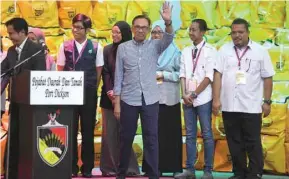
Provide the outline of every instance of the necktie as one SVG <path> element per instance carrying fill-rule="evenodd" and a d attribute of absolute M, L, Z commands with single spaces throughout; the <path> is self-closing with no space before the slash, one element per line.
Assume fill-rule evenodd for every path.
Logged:
<path fill-rule="evenodd" d="M 197 53 L 198 50 L 196 46 L 193 50 L 193 61 L 196 57 Z"/>
<path fill-rule="evenodd" d="M 17 63 L 20 59 L 21 49 L 20 47 L 16 47 L 15 49 L 18 55 L 17 58 Z"/>

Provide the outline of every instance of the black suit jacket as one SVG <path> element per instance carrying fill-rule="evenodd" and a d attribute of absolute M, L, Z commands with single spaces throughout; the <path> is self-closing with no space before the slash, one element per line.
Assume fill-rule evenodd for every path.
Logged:
<path fill-rule="evenodd" d="M 8 50 L 6 58 L 5 58 L 1 64 L 1 74 L 6 72 L 9 69 L 13 67 L 18 63 L 22 61 L 31 56 L 43 48 L 40 45 L 35 43 L 28 39 L 27 40 L 24 45 L 22 51 L 21 50 L 20 60 L 17 62 L 18 55 L 15 49 L 16 47 L 15 45 L 10 47 Z M 46 62 L 44 52 L 41 52 L 41 53 L 37 55 L 32 58 L 27 62 L 23 64 L 19 67 L 16 69 L 16 73 L 13 74 L 16 75 L 20 73 L 25 70 L 46 70 Z"/>
<path fill-rule="evenodd" d="M 7 54 L 6 58 L 2 61 L 1 66 L 1 74 L 5 73 L 6 72 L 17 64 L 41 50 L 42 48 L 40 45 L 35 43 L 28 39 L 27 40 L 24 45 L 20 55 L 20 59 L 21 60 L 17 61 L 18 57 L 18 55 L 15 49 L 16 47 L 15 45 L 10 47 L 7 52 Z M 42 52 L 32 58 L 27 62 L 24 63 L 16 69 L 13 73 L 14 77 L 26 70 L 41 70 L 45 71 L 46 69 L 46 60 L 44 52 Z M 12 79 L 11 90 L 13 90 L 13 77 Z M 9 95 L 11 98 L 10 94 Z"/>
<path fill-rule="evenodd" d="M 110 99 L 108 98 L 107 93 L 108 91 L 113 90 L 114 83 L 115 67 L 115 60 L 111 58 L 109 58 L 110 53 L 112 53 L 112 44 L 105 46 L 103 51 L 104 67 L 103 65 L 102 76 L 103 84 L 102 88 L 100 105 L 102 108 L 109 109 L 113 109 L 113 107 Z"/>

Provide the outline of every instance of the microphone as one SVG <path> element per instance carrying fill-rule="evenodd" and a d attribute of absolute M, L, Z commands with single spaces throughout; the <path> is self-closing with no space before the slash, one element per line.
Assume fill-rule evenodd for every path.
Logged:
<path fill-rule="evenodd" d="M 10 73 L 18 67 L 30 60 L 30 59 L 34 57 L 44 51 L 42 50 L 44 49 L 42 49 L 38 51 L 29 57 L 15 65 L 15 66 L 7 70 L 5 73 L 1 74 L 1 78 L 4 76 L 8 75 Z"/>
<path fill-rule="evenodd" d="M 41 51 L 42 53 L 44 49 L 42 49 L 38 51 L 29 57 L 15 65 L 15 66 L 7 70 L 5 73 L 1 74 L 1 95 L 7 86 L 9 81 L 9 79 L 12 75 L 12 73 L 15 69 L 28 61 L 35 56 L 41 53 Z"/>
<path fill-rule="evenodd" d="M 49 50 L 44 40 L 42 39 L 40 39 L 39 42 L 42 47 L 45 51 L 49 51 Z M 46 54 L 46 53 L 45 52 L 45 54 Z"/>

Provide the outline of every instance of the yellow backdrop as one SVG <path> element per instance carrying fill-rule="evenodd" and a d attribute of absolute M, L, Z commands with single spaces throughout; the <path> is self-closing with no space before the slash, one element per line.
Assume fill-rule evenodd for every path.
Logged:
<path fill-rule="evenodd" d="M 188 27 L 193 19 L 198 18 L 202 18 L 206 20 L 210 29 L 205 36 L 206 40 L 218 48 L 226 42 L 231 40 L 229 35 L 230 31 L 229 27 L 233 19 L 239 17 L 244 18 L 250 22 L 250 38 L 258 42 L 267 48 L 271 56 L 273 65 L 277 73 L 274 77 L 274 83 L 272 113 L 267 118 L 263 119 L 262 136 L 262 141 L 264 152 L 265 170 L 281 173 L 289 172 L 289 146 L 289 106 L 285 99 L 289 97 L 289 1 L 282 0 L 262 1 L 221 1 L 216 0 L 206 1 L 177 1 L 175 0 L 171 3 L 174 5 L 173 20 L 174 27 L 177 29 L 175 39 L 176 44 L 181 48 L 192 43 L 188 37 Z M 1 1 L 1 33 L 4 49 L 7 50 L 11 43 L 7 36 L 6 29 L 4 23 L 12 17 L 22 17 L 26 19 L 30 26 L 42 28 L 46 35 L 47 43 L 52 55 L 56 56 L 59 45 L 65 40 L 72 38 L 71 29 L 71 20 L 78 13 L 83 13 L 91 17 L 93 22 L 93 28 L 88 37 L 99 42 L 104 46 L 111 43 L 110 30 L 115 22 L 121 20 L 125 20 L 130 24 L 134 16 L 140 14 L 146 14 L 151 18 L 153 22 L 160 19 L 159 11 L 163 1 L 143 1 L 139 0 L 123 1 L 57 1 L 50 0 L 44 1 L 38 1 L 30 0 L 28 1 Z M 231 171 L 231 159 L 228 151 L 222 119 L 220 116 L 213 116 L 213 129 L 216 142 L 214 166 L 214 170 L 219 171 Z M 198 160 L 196 164 L 197 169 L 201 169 L 203 165 L 203 145 L 200 131 L 198 134 Z M 141 137 L 137 135 L 135 141 L 134 146 L 140 165 L 142 158 L 142 144 Z M 95 162 L 95 166 L 99 165 L 100 144 L 101 140 L 100 137 L 95 137 L 95 144 L 96 153 Z M 97 136 L 101 135 L 101 115 L 100 108 L 98 108 L 97 120 L 95 134 Z M 5 144 L 5 137 L 1 138 L 1 149 Z M 183 135 L 185 136 L 183 116 L 179 116 L 183 124 Z M 5 130 L 0 130 L 2 137 L 6 134 Z M 140 125 L 136 134 L 141 134 Z M 185 152 L 183 152 L 183 163 L 185 163 Z M 286 162 L 285 153 L 287 157 L 287 167 Z"/>

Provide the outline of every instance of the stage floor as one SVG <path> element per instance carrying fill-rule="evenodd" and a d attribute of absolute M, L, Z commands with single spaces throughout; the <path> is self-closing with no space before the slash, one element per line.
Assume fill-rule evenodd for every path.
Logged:
<path fill-rule="evenodd" d="M 221 172 L 214 172 L 213 175 L 214 175 L 214 179 L 226 179 L 233 175 L 231 174 L 233 173 Z M 93 168 L 93 178 L 106 179 L 115 179 L 115 177 L 102 177 L 99 168 L 95 168 L 94 170 Z M 289 176 L 271 175 L 265 175 L 261 178 L 264 179 L 289 179 Z M 164 174 L 164 176 L 160 178 L 162 179 L 171 178 L 173 178 L 172 175 L 172 174 L 168 173 L 169 174 Z M 203 172 L 201 171 L 197 171 L 197 178 L 200 178 L 202 176 Z M 131 179 L 139 179 L 146 178 L 148 177 L 144 177 L 140 176 L 141 177 L 128 177 Z M 79 178 L 74 178 L 77 179 L 84 179 L 81 177 L 77 177 Z M 3 179 L 3 177 L 0 178 Z"/>

